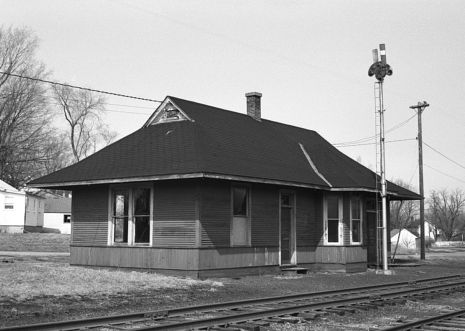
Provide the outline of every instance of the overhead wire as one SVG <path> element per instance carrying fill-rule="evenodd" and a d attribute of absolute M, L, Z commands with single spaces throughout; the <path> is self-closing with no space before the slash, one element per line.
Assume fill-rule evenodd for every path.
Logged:
<path fill-rule="evenodd" d="M 375 139 L 380 136 L 378 135 L 373 135 L 375 136 L 366 137 L 351 141 L 336 143 L 333 144 L 334 146 L 339 147 L 347 147 L 344 145 L 351 145 L 359 143 L 361 143 Z M 402 127 L 405 125 L 415 117 L 416 117 L 416 114 L 401 122 L 395 125 L 389 129 L 385 131 L 385 133 L 389 133 Z M 373 144 L 375 143 L 371 143 L 369 144 Z"/>
<path fill-rule="evenodd" d="M 445 158 L 451 162 L 464 169 L 465 169 L 465 166 L 452 159 L 436 149 L 431 146 L 423 140 L 423 144 L 424 144 L 429 148 L 440 155 Z"/>
<path fill-rule="evenodd" d="M 375 142 L 370 142 L 372 143 L 367 143 L 353 144 L 349 144 L 341 146 L 338 146 L 332 145 L 339 148 L 350 147 L 359 146 L 370 145 L 374 145 L 377 143 Z M 399 139 L 395 140 L 385 141 L 385 143 L 389 143 L 400 142 L 407 141 L 416 140 L 416 138 L 407 138 L 403 139 Z"/>
<path fill-rule="evenodd" d="M 452 176 L 444 172 L 442 172 L 442 171 L 428 165 L 429 164 L 424 164 L 424 166 L 437 172 L 445 176 L 455 180 L 459 181 L 463 183 L 465 183 L 465 180 L 458 178 L 454 176 Z"/>
<path fill-rule="evenodd" d="M 97 93 L 115 96 L 139 100 L 153 102 L 160 103 L 163 101 L 153 99 L 134 96 L 130 95 L 107 91 L 88 88 L 80 86 L 63 83 L 56 82 L 48 80 L 37 78 L 21 75 L 0 71 L 0 75 L 1 74 L 28 80 L 36 81 L 53 85 L 66 87 L 83 90 Z"/>

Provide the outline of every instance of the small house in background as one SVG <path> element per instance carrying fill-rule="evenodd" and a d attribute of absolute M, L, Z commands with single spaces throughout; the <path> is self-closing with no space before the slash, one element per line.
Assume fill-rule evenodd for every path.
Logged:
<path fill-rule="evenodd" d="M 44 231 L 49 232 L 56 232 L 64 234 L 71 234 L 71 198 L 49 193 L 45 195 L 44 223 Z"/>
<path fill-rule="evenodd" d="M 290 265 L 316 270 L 366 271 L 368 263 L 376 259 L 377 175 L 345 155 L 314 131 L 263 119 L 261 115 L 261 93 L 246 93 L 247 114 L 243 114 L 169 96 L 161 103 L 142 128 L 79 162 L 29 183 L 31 187 L 72 190 L 72 229 L 70 253 L 70 263 L 76 265 L 143 268 L 198 277 L 229 276 L 275 272 Z M 393 200 L 419 200 L 420 195 L 388 182 L 388 199 Z"/>
<path fill-rule="evenodd" d="M 399 229 L 393 229 L 390 234 L 391 234 L 391 245 L 394 249 L 398 241 L 398 250 L 399 248 L 408 249 L 415 249 L 417 248 L 416 243 L 417 236 L 411 232 L 406 229 L 403 229 L 399 231 Z M 392 251 L 394 251 L 393 248 Z"/>
<path fill-rule="evenodd" d="M 44 204 L 45 199 L 41 196 L 36 193 L 30 192 L 26 192 L 26 207 L 24 224 L 26 232 L 41 232 L 44 224 L 44 212 L 45 202 Z"/>
<path fill-rule="evenodd" d="M 22 233 L 24 229 L 25 209 L 25 193 L 16 189 L 0 179 L 0 232 L 17 233 Z"/>
<path fill-rule="evenodd" d="M 439 231 L 436 226 L 431 223 L 427 221 L 424 222 L 424 227 L 425 239 L 431 242 L 434 242 L 439 234 Z M 421 233 L 421 225 L 418 225 L 417 233 Z"/>

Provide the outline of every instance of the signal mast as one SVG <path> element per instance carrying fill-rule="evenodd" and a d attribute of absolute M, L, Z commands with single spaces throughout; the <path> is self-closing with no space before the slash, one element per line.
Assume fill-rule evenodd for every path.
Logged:
<path fill-rule="evenodd" d="M 385 143 L 384 120 L 383 89 L 383 84 L 385 76 L 390 76 L 393 72 L 386 60 L 385 44 L 380 44 L 379 47 L 380 58 L 378 55 L 378 49 L 373 49 L 373 63 L 370 67 L 368 73 L 370 77 L 374 76 L 377 80 L 374 85 L 375 102 L 376 126 L 376 133 L 378 137 L 376 151 L 376 174 L 376 189 L 378 193 L 378 175 L 380 176 L 381 182 L 382 214 L 382 225 L 379 224 L 379 214 L 377 211 L 377 248 L 379 241 L 379 230 L 382 230 L 382 256 L 383 274 L 389 274 L 388 268 L 387 249 L 387 189 L 385 171 Z M 378 202 L 376 202 L 376 210 L 378 210 Z M 379 161 L 379 173 L 378 170 L 378 159 Z"/>

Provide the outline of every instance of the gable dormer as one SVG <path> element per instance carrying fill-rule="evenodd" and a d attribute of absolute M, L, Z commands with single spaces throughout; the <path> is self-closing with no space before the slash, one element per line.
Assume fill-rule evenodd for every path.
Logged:
<path fill-rule="evenodd" d="M 183 121 L 187 120 L 189 121 L 193 121 L 186 113 L 182 111 L 182 109 L 175 104 L 175 103 L 170 97 L 166 97 L 164 100 L 157 108 L 147 121 L 144 126 L 147 127 L 147 126 L 159 124 L 168 122 Z"/>

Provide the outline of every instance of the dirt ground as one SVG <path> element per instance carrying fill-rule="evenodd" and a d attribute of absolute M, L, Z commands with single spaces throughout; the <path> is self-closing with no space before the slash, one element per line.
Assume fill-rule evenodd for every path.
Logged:
<path fill-rule="evenodd" d="M 0 255 L 0 326 L 28 324 L 48 321 L 81 318 L 146 310 L 156 310 L 182 306 L 202 304 L 229 300 L 307 292 L 344 288 L 457 274 L 465 274 L 465 248 L 440 248 L 427 252 L 427 260 L 420 263 L 415 255 L 399 256 L 402 260 L 393 268 L 395 275 L 379 275 L 373 270 L 354 274 L 332 273 L 313 273 L 293 276 L 269 275 L 236 279 L 223 278 L 201 281 L 177 277 L 168 277 L 140 271 L 102 270 L 70 266 L 66 255 L 56 256 L 50 255 L 42 256 L 28 255 L 5 258 Z M 409 318 L 421 313 L 420 307 L 426 307 L 426 303 L 418 304 L 409 303 L 412 309 L 401 307 L 397 310 L 393 307 L 367 313 L 336 316 L 331 315 L 309 325 L 282 325 L 272 326 L 277 330 L 366 330 L 370 327 L 389 323 L 396 319 Z M 437 303 L 428 301 L 434 311 L 438 306 L 459 305 L 457 300 L 450 296 Z"/>

